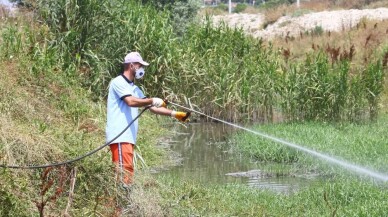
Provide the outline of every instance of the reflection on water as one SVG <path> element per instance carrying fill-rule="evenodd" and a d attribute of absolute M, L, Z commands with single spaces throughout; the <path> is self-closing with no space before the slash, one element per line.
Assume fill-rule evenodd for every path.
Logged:
<path fill-rule="evenodd" d="M 235 183 L 246 184 L 253 187 L 274 190 L 278 192 L 288 193 L 300 188 L 301 183 L 306 184 L 306 180 L 301 178 L 287 177 L 271 177 L 259 175 L 255 176 L 243 176 L 225 175 L 231 173 L 259 170 L 261 165 L 230 151 L 230 145 L 226 141 L 227 137 L 237 130 L 223 124 L 205 123 L 199 124 L 191 124 L 186 128 L 179 126 L 177 130 L 179 132 L 173 139 L 171 149 L 181 155 L 182 159 L 181 165 L 174 167 L 162 174 L 176 176 L 188 180 L 193 180 L 205 183 Z"/>

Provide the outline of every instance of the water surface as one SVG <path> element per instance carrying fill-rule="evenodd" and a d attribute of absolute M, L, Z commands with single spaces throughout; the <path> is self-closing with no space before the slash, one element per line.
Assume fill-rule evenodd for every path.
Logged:
<path fill-rule="evenodd" d="M 295 191 L 301 187 L 306 185 L 309 181 L 304 178 L 296 177 L 279 177 L 257 173 L 260 175 L 244 177 L 237 175 L 231 176 L 226 174 L 253 171 L 262 171 L 263 164 L 253 162 L 248 158 L 241 155 L 235 152 L 231 151 L 231 143 L 227 143 L 227 138 L 239 130 L 223 124 L 207 123 L 196 123 L 187 125 L 187 127 L 177 126 L 176 130 L 178 133 L 173 139 L 171 149 L 181 155 L 182 159 L 181 164 L 163 173 L 164 174 L 179 177 L 182 179 L 191 180 L 198 182 L 206 183 L 225 184 L 230 183 L 248 185 L 253 187 L 287 193 Z"/>

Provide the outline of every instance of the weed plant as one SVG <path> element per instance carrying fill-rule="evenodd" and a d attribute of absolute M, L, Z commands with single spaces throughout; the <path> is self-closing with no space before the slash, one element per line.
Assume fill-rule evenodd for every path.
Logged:
<path fill-rule="evenodd" d="M 301 64 L 282 65 L 282 60 L 273 48 L 246 36 L 241 30 L 220 26 L 215 28 L 208 22 L 203 25 L 193 23 L 182 37 L 176 37 L 172 27 L 168 10 L 161 12 L 133 1 L 70 1 L 37 1 L 37 12 L 42 23 L 38 24 L 33 20 L 12 20 L 1 28 L 0 69 L 3 76 L 0 82 L 0 127 L 2 132 L 0 146 L 0 162 L 8 164 L 40 164 L 72 158 L 102 144 L 105 119 L 105 106 L 102 100 L 109 80 L 119 72 L 122 57 L 130 50 L 140 51 L 151 64 L 147 71 L 155 74 L 146 78 L 143 87 L 147 93 L 153 96 L 172 96 L 179 100 L 187 99 L 209 114 L 231 120 L 247 119 L 252 120 L 272 120 L 277 110 L 284 110 L 291 120 L 311 119 L 316 120 L 351 119 L 353 114 L 363 115 L 368 108 L 370 114 L 377 115 L 379 95 L 382 91 L 383 65 L 379 59 L 369 63 L 357 73 L 348 70 L 348 61 L 331 64 L 327 56 L 318 53 L 316 58 L 308 58 Z M 162 195 L 179 202 L 176 208 L 169 201 L 162 207 L 158 207 L 158 195 L 151 197 L 159 183 L 150 179 L 134 186 L 140 197 L 131 198 L 117 185 L 110 162 L 109 151 L 105 150 L 65 169 L 28 171 L 1 169 L 0 188 L 0 201 L 2 209 L 0 214 L 6 216 L 22 216 L 44 214 L 59 216 L 68 202 L 71 171 L 78 170 L 74 200 L 71 205 L 70 214 L 76 216 L 90 215 L 113 216 L 126 210 L 130 202 L 138 207 L 129 207 L 141 216 L 151 212 L 147 207 L 156 207 L 155 212 L 148 215 L 157 215 L 161 212 L 174 214 L 189 213 L 207 215 L 222 213 L 226 215 L 253 215 L 261 212 L 282 215 L 285 211 L 292 215 L 320 215 L 337 213 L 345 215 L 384 215 L 386 211 L 386 192 L 367 184 L 345 179 L 302 192 L 294 198 L 278 197 L 267 193 L 257 194 L 241 188 L 237 198 L 241 203 L 237 203 L 233 193 L 236 187 L 221 190 L 217 187 L 201 188 L 188 184 L 182 187 L 173 182 L 168 185 L 180 187 L 172 191 L 167 185 Z M 356 162 L 364 163 L 385 172 L 386 156 L 382 156 L 384 145 L 378 138 L 375 144 L 362 139 L 367 135 L 363 130 L 358 138 L 363 144 L 354 141 L 355 146 L 345 146 L 350 142 L 343 142 L 341 147 L 354 148 L 355 152 L 343 153 L 344 159 L 356 158 Z M 139 143 L 146 162 L 159 163 L 161 153 L 152 148 L 156 141 L 149 139 L 162 134 L 161 129 L 143 130 Z M 300 156 L 278 147 L 273 151 L 271 146 L 261 158 L 267 161 L 288 162 L 303 162 Z M 324 141 L 316 145 L 327 153 L 338 153 Z M 157 120 L 149 117 L 142 119 L 142 126 L 157 126 Z M 376 127 L 371 122 L 370 129 L 380 132 Z M 256 202 L 259 196 L 269 201 Z M 366 161 L 367 157 L 374 157 L 375 162 Z M 301 86 L 291 86 L 296 79 Z M 314 113 L 314 109 L 321 109 L 322 113 Z M 220 204 L 211 204 L 211 200 L 217 200 Z M 294 129 L 296 136 L 301 129 Z M 299 108 L 300 101 L 305 107 Z M 289 90 L 285 98 L 283 92 Z M 360 150 L 366 152 L 358 156 Z M 257 153 L 262 149 L 254 148 Z M 333 101 L 337 107 L 331 107 Z M 286 124 L 274 126 L 292 126 Z M 361 190 L 371 193 L 366 195 Z M 350 126 L 351 132 L 356 131 Z"/>
<path fill-rule="evenodd" d="M 206 113 L 232 121 L 251 120 L 274 121 L 275 111 L 279 111 L 291 120 L 346 120 L 358 118 L 350 107 L 354 105 L 362 111 L 369 109 L 370 117 L 375 117 L 378 111 L 379 96 L 382 90 L 381 85 L 384 73 L 378 58 L 374 61 L 367 62 L 365 68 L 361 67 L 356 71 L 363 71 L 362 76 L 354 73 L 356 78 L 349 76 L 352 72 L 345 59 L 329 64 L 325 55 L 313 54 L 305 59 L 301 66 L 291 62 L 284 63 L 278 52 L 270 46 L 265 46 L 263 42 L 246 36 L 241 29 L 233 29 L 223 25 L 214 28 L 208 17 L 203 23 L 191 23 L 182 36 L 178 37 L 175 33 L 169 11 L 160 12 L 151 6 L 145 6 L 133 1 L 103 1 L 98 4 L 93 0 L 78 2 L 38 1 L 37 8 L 38 13 L 52 35 L 45 47 L 32 46 L 30 53 L 42 52 L 46 57 L 40 60 L 35 60 L 38 64 L 31 69 L 34 76 L 39 72 L 56 62 L 56 70 L 61 70 L 80 81 L 93 92 L 92 97 L 96 99 L 105 96 L 107 83 L 120 72 L 120 64 L 124 55 L 130 50 L 140 51 L 147 60 L 151 61 L 151 66 L 147 70 L 153 76 L 147 76 L 142 86 L 146 93 L 151 96 L 170 97 L 179 102 L 186 99 Z M 20 49 L 20 34 L 11 27 L 3 32 L 4 48 L 3 54 L 9 57 Z M 347 101 L 347 93 L 352 91 L 353 85 L 363 93 L 351 97 L 360 97 L 351 102 L 369 102 L 355 105 Z M 287 106 L 295 105 L 294 101 L 301 101 L 301 110 L 309 114 L 294 115 L 299 112 Z M 301 83 L 294 88 L 292 82 L 297 76 Z M 76 119 L 79 111 L 72 111 L 71 115 Z M 40 39 L 31 37 L 31 44 Z M 336 106 L 335 110 L 328 111 L 332 105 Z M 39 58 L 39 54 L 31 57 Z"/>
<path fill-rule="evenodd" d="M 339 157 L 343 160 L 370 168 L 374 168 L 382 173 L 388 173 L 387 163 L 386 161 L 388 153 L 387 154 L 386 121 L 387 117 L 383 116 L 373 123 L 363 124 L 346 123 L 336 124 L 313 122 L 285 124 L 258 125 L 253 129 L 280 138 L 329 156 Z M 314 165 L 325 165 L 324 163 L 305 154 L 292 148 L 263 139 L 253 134 L 241 133 L 231 138 L 235 145 L 236 149 L 259 161 L 268 162 L 278 162 L 295 163 L 296 166 L 304 170 L 305 168 L 314 170 L 318 169 Z M 332 167 L 337 167 L 333 164 Z"/>
<path fill-rule="evenodd" d="M 381 186 L 377 186 L 371 183 L 361 182 L 352 178 L 345 178 L 335 179 L 323 182 L 317 182 L 309 186 L 304 186 L 295 193 L 285 194 L 275 194 L 269 190 L 261 189 L 254 189 L 246 186 L 236 185 L 223 185 L 199 184 L 188 181 L 177 179 L 173 180 L 168 178 L 160 177 L 161 186 L 163 190 L 161 194 L 165 202 L 164 207 L 169 207 L 172 216 L 191 215 L 208 216 L 311 216 L 384 216 L 388 213 L 386 209 L 387 203 L 387 189 Z"/>
<path fill-rule="evenodd" d="M 64 60 L 61 55 L 60 47 L 52 44 L 52 35 L 46 25 L 39 25 L 24 17 L 20 17 L 10 21 L 1 29 L 2 41 L 1 45 L 0 70 L 2 77 L 0 81 L 0 128 L 1 132 L 0 141 L 0 164 L 17 165 L 31 165 L 44 164 L 72 159 L 96 148 L 104 143 L 105 116 L 106 110 L 104 101 L 92 101 L 92 92 L 81 85 L 83 78 L 78 76 L 79 71 L 75 64 L 70 64 L 64 69 Z M 94 215 L 107 216 L 114 216 L 129 210 L 135 215 L 143 215 L 152 211 L 128 206 L 132 204 L 139 206 L 147 207 L 147 200 L 142 201 L 130 197 L 116 180 L 110 157 L 109 150 L 102 150 L 94 155 L 79 162 L 65 167 L 34 170 L 19 170 L 1 169 L 0 188 L 0 216 L 61 216 L 66 214 L 74 216 Z M 163 152 L 155 148 L 156 138 L 163 133 L 154 118 L 146 114 L 140 120 L 140 124 L 143 128 L 154 126 L 150 129 L 142 130 L 137 152 L 142 155 L 148 165 L 160 164 Z M 147 196 L 150 205 L 153 198 L 146 189 L 135 181 L 133 192 Z M 76 168 L 77 172 L 75 182 L 74 194 L 71 204 L 69 198 L 72 173 Z M 141 175 L 136 177 L 142 179 Z"/>

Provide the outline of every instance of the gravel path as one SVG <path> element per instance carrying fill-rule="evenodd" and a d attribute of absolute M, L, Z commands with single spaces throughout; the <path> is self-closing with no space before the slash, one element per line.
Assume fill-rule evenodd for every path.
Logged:
<path fill-rule="evenodd" d="M 300 34 L 299 33 L 311 30 L 318 26 L 322 27 L 323 31 L 339 31 L 348 29 L 357 25 L 364 17 L 371 20 L 379 20 L 379 21 L 388 19 L 388 8 L 380 8 L 376 9 L 367 9 L 361 10 L 353 9 L 349 10 L 327 11 L 306 14 L 298 17 L 284 16 L 278 19 L 274 24 L 270 25 L 265 29 L 260 29 L 264 23 L 264 15 L 260 14 L 252 15 L 254 14 L 238 14 L 213 16 L 214 23 L 218 23 L 222 20 L 232 27 L 241 27 L 249 34 L 255 37 L 261 37 L 259 38 L 269 39 L 275 36 L 284 36 L 288 34 L 291 36 Z"/>

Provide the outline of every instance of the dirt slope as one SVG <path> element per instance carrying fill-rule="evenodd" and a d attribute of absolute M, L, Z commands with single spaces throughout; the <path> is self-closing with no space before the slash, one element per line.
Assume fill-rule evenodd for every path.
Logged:
<path fill-rule="evenodd" d="M 266 39 L 270 39 L 276 36 L 284 36 L 288 34 L 291 36 L 309 31 L 317 27 L 321 27 L 325 31 L 339 31 L 348 29 L 357 25 L 362 19 L 377 20 L 379 21 L 388 19 L 388 8 L 379 8 L 375 9 L 366 9 L 360 10 L 354 9 L 348 10 L 326 11 L 311 13 L 295 17 L 291 16 L 286 16 L 280 17 L 275 23 L 268 25 L 265 29 L 261 29 L 264 24 L 265 20 L 264 14 L 242 14 L 222 15 L 214 16 L 212 21 L 216 24 L 222 21 L 232 27 L 241 27 L 249 34 L 255 37 Z"/>

